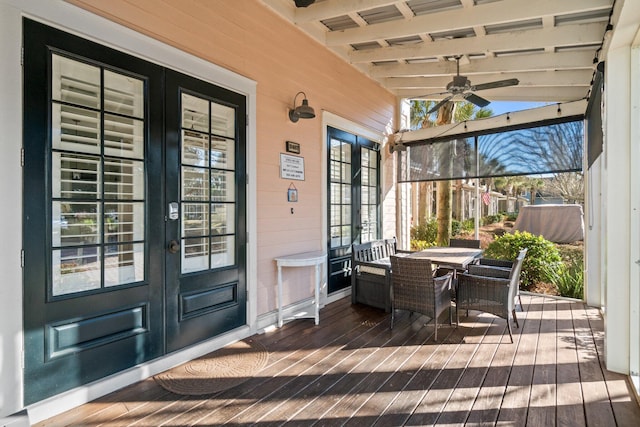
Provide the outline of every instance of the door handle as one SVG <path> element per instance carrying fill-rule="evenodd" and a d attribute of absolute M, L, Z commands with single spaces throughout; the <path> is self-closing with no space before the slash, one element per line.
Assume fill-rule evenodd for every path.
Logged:
<path fill-rule="evenodd" d="M 169 242 L 168 247 L 168 251 L 171 253 L 175 253 L 179 252 L 180 248 L 180 243 L 175 240 L 173 240 Z"/>

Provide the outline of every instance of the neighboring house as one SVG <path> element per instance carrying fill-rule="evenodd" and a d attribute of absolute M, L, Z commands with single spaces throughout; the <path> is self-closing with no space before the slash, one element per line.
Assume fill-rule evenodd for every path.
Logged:
<path fill-rule="evenodd" d="M 348 295 L 348 280 L 343 271 L 350 244 L 362 229 L 365 238 L 405 236 L 408 220 L 399 217 L 395 155 L 386 150 L 387 136 L 400 128 L 400 103 L 396 96 L 286 21 L 260 1 L 198 1 L 0 0 L 0 196 L 4 202 L 0 217 L 5 240 L 0 250 L 2 281 L 0 288 L 0 418 L 28 406 L 34 420 L 43 419 L 276 324 L 277 276 L 274 257 L 308 251 L 326 250 L 329 259 L 324 269 L 324 302 Z M 637 47 L 640 10 L 639 2 L 619 0 L 620 18 L 606 53 L 605 132 L 604 153 L 590 165 L 587 249 L 588 274 L 587 299 L 590 305 L 606 307 L 606 367 L 636 378 L 640 369 L 640 215 L 638 130 L 631 113 L 640 109 L 640 51 Z M 309 302 L 312 295 L 311 270 L 286 271 L 282 304 L 290 311 Z M 315 119 L 291 121 L 288 111 L 305 99 L 315 111 Z"/>

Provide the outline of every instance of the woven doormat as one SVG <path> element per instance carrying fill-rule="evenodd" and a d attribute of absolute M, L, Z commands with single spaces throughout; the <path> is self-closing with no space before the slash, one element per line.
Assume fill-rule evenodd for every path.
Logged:
<path fill-rule="evenodd" d="M 231 388 L 248 380 L 266 365 L 268 358 L 268 352 L 264 346 L 258 342 L 253 340 L 240 341 L 154 376 L 154 380 L 168 391 L 182 395 L 201 395 L 214 393 Z"/>

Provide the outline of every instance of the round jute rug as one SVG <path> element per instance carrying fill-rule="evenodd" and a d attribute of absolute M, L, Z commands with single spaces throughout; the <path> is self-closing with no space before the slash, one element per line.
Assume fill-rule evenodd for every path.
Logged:
<path fill-rule="evenodd" d="M 248 380 L 266 365 L 268 358 L 268 352 L 262 344 L 253 340 L 244 340 L 229 345 L 225 347 L 154 376 L 155 381 L 168 391 L 182 395 L 201 395 L 215 393 L 238 385 Z"/>

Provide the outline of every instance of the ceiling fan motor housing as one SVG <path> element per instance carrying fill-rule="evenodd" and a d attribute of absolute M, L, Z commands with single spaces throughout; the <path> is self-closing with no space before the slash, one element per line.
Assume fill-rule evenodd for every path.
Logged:
<path fill-rule="evenodd" d="M 453 81 L 447 84 L 446 88 L 453 93 L 458 93 L 463 91 L 469 89 L 470 85 L 469 86 L 469 81 L 466 76 L 457 75 L 453 77 Z"/>

